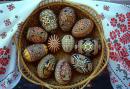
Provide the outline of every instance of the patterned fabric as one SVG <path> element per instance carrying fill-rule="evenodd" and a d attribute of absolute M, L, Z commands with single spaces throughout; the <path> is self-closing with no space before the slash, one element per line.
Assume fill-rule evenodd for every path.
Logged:
<path fill-rule="evenodd" d="M 26 0 L 28 1 L 21 1 L 8 3 L 2 4 L 0 4 L 0 89 L 12 89 L 19 81 L 21 77 L 21 75 L 19 71 L 18 72 L 17 63 L 17 58 L 16 47 L 12 38 L 14 34 L 17 30 L 21 22 L 25 20 L 28 16 L 34 9 L 40 1 L 35 2 L 30 0 L 31 1 Z M 21 10 L 21 7 L 28 7 L 25 9 Z M 27 3 L 31 3 L 31 5 L 25 4 Z"/>
<path fill-rule="evenodd" d="M 71 2 L 74 2 L 84 4 L 89 6 L 96 10 L 99 14 L 99 17 L 101 17 L 104 30 L 105 37 L 108 43 L 110 50 L 110 57 L 108 67 L 109 70 L 111 83 L 114 89 L 130 89 L 130 6 L 126 5 L 128 6 L 117 4 L 105 2 L 93 1 L 86 2 L 86 0 L 67 0 Z"/>
<path fill-rule="evenodd" d="M 126 5 L 128 6 L 123 5 L 110 3 L 106 2 L 95 1 L 79 0 L 67 0 L 70 2 L 74 2 L 84 4 L 89 6 L 96 10 L 100 15 L 99 16 L 102 20 L 102 22 L 105 34 L 106 39 L 108 42 L 110 49 L 110 58 L 109 62 L 108 67 L 110 73 L 111 85 L 112 83 L 114 89 L 130 89 L 130 41 L 130 6 Z M 11 39 L 14 34 L 21 24 L 29 15 L 36 7 L 37 5 L 41 0 L 37 0 L 33 1 L 29 0 L 23 0 L 25 1 L 12 2 L 10 3 L 0 4 L 0 89 L 8 89 L 12 88 L 16 85 L 19 80 L 21 75 L 20 74 L 17 69 L 16 64 L 17 57 L 16 54 L 16 48 L 13 41 Z M 24 7 L 28 7 L 25 10 Z M 48 2 L 48 0 L 45 1 Z M 23 9 L 20 8 L 23 7 Z"/>

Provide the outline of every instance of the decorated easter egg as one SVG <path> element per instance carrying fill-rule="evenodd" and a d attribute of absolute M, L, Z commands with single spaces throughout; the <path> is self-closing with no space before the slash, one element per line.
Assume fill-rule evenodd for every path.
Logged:
<path fill-rule="evenodd" d="M 94 22 L 93 24 L 92 20 L 84 18 L 85 19 L 82 19 L 77 22 L 76 23 L 73 28 L 72 31 L 72 35 L 75 37 L 79 38 L 80 37 L 84 37 L 90 33 L 91 33 L 94 26 Z"/>
<path fill-rule="evenodd" d="M 83 55 L 79 54 L 73 54 L 71 57 L 71 63 L 72 65 L 76 70 L 77 71 L 80 73 L 87 73 L 92 71 L 92 66 L 93 68 L 92 63 L 89 58 Z"/>
<path fill-rule="evenodd" d="M 75 45 L 75 49 L 80 53 L 82 54 L 89 55 L 89 56 L 92 55 L 96 55 L 100 49 L 101 47 L 101 45 L 98 41 L 98 40 L 90 38 L 88 38 L 78 41 L 78 43 L 79 44 Z"/>
<path fill-rule="evenodd" d="M 61 45 L 60 40 L 58 36 L 54 34 L 55 35 L 51 35 L 48 40 L 48 48 L 51 52 L 55 53 L 56 52 L 60 49 L 60 43 Z"/>
<path fill-rule="evenodd" d="M 38 76 L 41 78 L 49 78 L 53 72 L 55 67 L 56 61 L 55 57 L 51 54 L 48 55 L 43 58 L 42 59 L 39 63 L 37 69 Z"/>
<path fill-rule="evenodd" d="M 37 43 L 41 43 L 46 41 L 48 36 L 48 33 L 43 29 L 39 27 L 30 27 L 28 30 L 27 35 L 27 39 L 32 42 Z"/>
<path fill-rule="evenodd" d="M 56 81 L 60 84 L 67 84 L 71 79 L 71 73 L 72 75 L 71 70 L 71 68 L 67 61 L 65 60 L 60 60 L 56 66 L 55 73 L 55 77 Z"/>
<path fill-rule="evenodd" d="M 58 26 L 57 24 L 57 20 L 55 15 L 53 11 L 48 9 L 44 10 L 40 13 L 40 20 L 42 25 L 44 29 L 48 32 L 54 31 Z"/>
<path fill-rule="evenodd" d="M 36 61 L 40 59 L 48 53 L 48 50 L 46 45 L 44 44 L 35 44 L 31 45 L 26 48 L 25 49 L 23 53 L 23 57 L 28 61 L 31 62 Z"/>
<path fill-rule="evenodd" d="M 75 14 L 74 10 L 70 7 L 66 7 L 62 9 L 59 16 L 59 24 L 62 30 L 65 31 L 70 31 L 72 28 L 75 22 L 76 17 Z"/>
<path fill-rule="evenodd" d="M 71 35 L 65 35 L 62 39 L 62 47 L 65 52 L 71 52 L 74 47 L 75 40 L 74 39 Z"/>

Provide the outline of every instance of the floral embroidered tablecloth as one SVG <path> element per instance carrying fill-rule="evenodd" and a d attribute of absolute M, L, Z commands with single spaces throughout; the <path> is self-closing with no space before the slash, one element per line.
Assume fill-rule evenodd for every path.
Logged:
<path fill-rule="evenodd" d="M 91 1 L 86 2 L 86 0 L 69 0 L 67 1 L 78 3 L 84 4 L 89 6 L 95 9 L 99 14 L 102 20 L 102 22 L 104 30 L 105 37 L 108 43 L 110 50 L 110 57 L 108 65 L 108 71 L 109 69 L 111 83 L 114 89 L 130 89 L 130 7 L 129 5 L 125 5 L 110 3 L 107 2 Z"/>
<path fill-rule="evenodd" d="M 107 41 L 110 48 L 110 57 L 108 65 L 108 69 L 109 69 L 111 83 L 114 89 L 130 89 L 130 6 L 105 2 L 85 0 L 67 0 L 65 1 L 83 4 L 90 6 L 98 12 L 100 17 L 101 17 L 104 30 L 105 37 Z M 13 2 L 2 4 L 0 4 L 0 89 L 8 89 L 12 88 L 17 84 L 21 77 L 21 75 L 18 71 L 17 64 L 17 56 L 16 47 L 12 39 L 13 36 L 18 29 L 19 25 L 24 21 L 37 6 L 40 2 L 42 0 L 25 0 L 21 1 Z"/>
<path fill-rule="evenodd" d="M 16 31 L 17 31 L 19 26 L 21 22 L 25 21 L 25 20 L 29 15 L 36 7 L 39 4 L 40 0 L 38 1 L 27 0 L 25 1 L 21 1 L 13 2 L 2 4 L 0 4 L 0 89 L 12 89 L 19 81 L 21 77 L 21 75 L 19 71 L 18 72 L 17 61 L 17 55 L 15 43 L 13 42 L 12 38 Z M 30 3 L 32 4 L 29 4 Z"/>

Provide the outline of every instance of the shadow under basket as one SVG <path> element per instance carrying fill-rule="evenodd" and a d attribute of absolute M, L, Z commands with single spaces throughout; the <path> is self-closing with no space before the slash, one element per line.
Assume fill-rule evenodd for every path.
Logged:
<path fill-rule="evenodd" d="M 32 13 L 23 24 L 20 30 L 18 42 L 18 58 L 19 56 L 18 65 L 19 69 L 23 76 L 29 81 L 35 84 L 36 84 L 47 87 L 47 88 L 58 89 L 65 88 L 67 89 L 72 88 L 70 89 L 77 88 L 82 88 L 86 86 L 89 82 L 101 73 L 106 66 L 108 61 L 109 53 L 109 49 L 103 35 L 103 30 L 102 26 L 101 21 L 97 13 L 92 9 L 90 7 L 77 4 L 65 2 L 49 2 L 39 7 L 34 11 Z M 54 74 L 53 75 L 51 78 L 47 79 L 42 79 L 38 77 L 37 72 L 37 63 L 30 63 L 25 61 L 22 55 L 24 49 L 31 44 L 31 43 L 27 41 L 26 36 L 28 28 L 31 27 L 37 26 L 42 27 L 40 22 L 39 19 L 39 15 L 41 11 L 45 9 L 49 9 L 53 10 L 57 17 L 58 17 L 60 10 L 64 8 L 65 7 L 71 7 L 75 10 L 77 18 L 77 21 L 82 18 L 87 18 L 91 19 L 94 23 L 94 28 L 92 34 L 87 36 L 88 37 L 99 38 L 101 43 L 101 49 L 98 54 L 99 55 L 94 56 L 92 60 L 93 66 L 93 70 L 91 73 L 87 74 L 81 74 L 76 72 L 72 70 L 72 76 L 73 76 L 71 80 L 68 84 L 64 85 L 60 85 L 55 79 Z M 63 56 L 67 54 L 65 54 L 61 52 L 57 54 L 61 55 L 59 56 L 61 57 L 65 57 Z M 62 34 L 63 36 L 64 34 L 64 33 Z M 59 27 L 58 29 L 60 29 Z M 62 33 L 62 31 L 60 32 Z"/>

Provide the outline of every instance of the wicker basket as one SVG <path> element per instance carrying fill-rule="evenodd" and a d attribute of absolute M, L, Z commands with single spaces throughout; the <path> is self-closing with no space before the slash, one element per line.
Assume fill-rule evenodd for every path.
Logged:
<path fill-rule="evenodd" d="M 94 10 L 89 7 L 81 5 L 74 4 L 72 3 L 65 2 L 61 1 L 63 2 L 48 2 L 43 4 L 34 11 L 27 19 L 23 24 L 21 30 L 20 28 L 18 43 L 17 47 L 18 51 L 18 55 L 19 59 L 18 61 L 19 69 L 23 76 L 29 81 L 35 84 L 36 84 L 47 87 L 48 88 L 56 89 L 67 88 L 65 89 L 74 88 L 82 88 L 86 86 L 90 81 L 101 73 L 106 66 L 108 61 L 109 53 L 109 49 L 103 35 L 103 30 L 100 19 L 98 15 Z M 93 62 L 92 60 L 94 67 L 94 71 L 93 69 L 92 73 L 84 75 L 82 74 L 77 73 L 77 72 L 72 74 L 74 74 L 72 79 L 69 84 L 65 85 L 61 85 L 56 82 L 54 78 L 44 80 L 40 79 L 37 75 L 36 68 L 37 64 L 32 64 L 25 61 L 24 60 L 22 56 L 22 53 L 25 47 L 26 47 L 31 44 L 27 42 L 25 36 L 26 38 L 27 29 L 28 27 L 37 26 L 41 26 L 38 19 L 39 19 L 39 14 L 42 10 L 47 8 L 52 9 L 57 16 L 58 16 L 59 11 L 64 7 L 68 6 L 74 8 L 76 12 L 77 17 L 79 17 L 76 19 L 80 19 L 84 17 L 90 18 L 95 24 L 95 28 L 92 33 L 89 37 L 97 37 L 100 39 L 102 46 L 101 51 L 95 58 L 94 56 Z M 63 55 L 65 54 L 61 54 L 59 55 Z"/>

